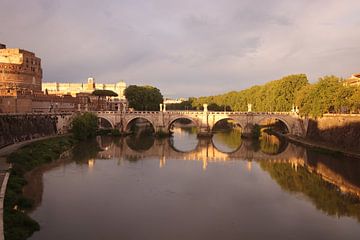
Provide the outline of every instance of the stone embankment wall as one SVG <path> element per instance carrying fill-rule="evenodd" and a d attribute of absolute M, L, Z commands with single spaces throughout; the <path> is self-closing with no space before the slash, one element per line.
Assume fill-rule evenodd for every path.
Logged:
<path fill-rule="evenodd" d="M 0 115 L 0 148 L 8 145 L 23 141 L 28 140 L 35 138 L 54 135 L 59 134 L 63 134 L 68 131 L 72 115 L 66 114 L 51 115 L 41 114 L 26 114 L 22 115 L 18 114 L 12 115 Z"/>
<path fill-rule="evenodd" d="M 332 115 L 328 114 L 320 118 L 314 119 L 310 119 L 308 125 L 307 134 L 306 138 L 314 141 L 318 141 L 321 143 L 326 143 L 327 145 L 348 150 L 360 151 L 360 116 L 347 114 L 348 115 Z"/>

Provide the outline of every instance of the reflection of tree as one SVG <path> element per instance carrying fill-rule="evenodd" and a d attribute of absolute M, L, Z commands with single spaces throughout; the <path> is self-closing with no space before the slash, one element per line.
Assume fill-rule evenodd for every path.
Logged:
<path fill-rule="evenodd" d="M 300 192 L 307 196 L 317 208 L 332 216 L 348 216 L 353 217 L 360 221 L 360 199 L 354 195 L 341 193 L 341 191 L 335 186 L 322 179 L 321 176 L 310 172 L 305 167 L 299 166 L 296 170 L 288 163 L 273 163 L 266 161 L 262 161 L 260 164 L 261 168 L 268 172 L 272 178 L 280 185 L 282 189 L 291 192 Z"/>
<path fill-rule="evenodd" d="M 101 150 L 96 139 L 94 138 L 90 139 L 89 140 L 80 142 L 73 150 L 72 153 L 73 155 L 73 159 L 78 163 L 83 163 L 83 162 L 87 164 L 87 161 L 90 159 L 96 158 L 97 155 L 100 150 Z"/>
<path fill-rule="evenodd" d="M 262 152 L 269 154 L 276 154 L 279 152 L 280 146 L 280 139 L 274 135 L 267 134 L 266 132 L 262 132 L 260 139 L 260 147 Z"/>

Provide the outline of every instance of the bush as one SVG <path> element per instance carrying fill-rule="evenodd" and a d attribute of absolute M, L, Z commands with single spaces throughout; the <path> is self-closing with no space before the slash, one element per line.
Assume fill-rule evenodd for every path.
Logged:
<path fill-rule="evenodd" d="M 84 113 L 83 115 L 79 115 L 73 119 L 71 131 L 76 139 L 81 140 L 83 140 L 96 136 L 96 133 L 98 125 L 98 120 L 96 115 L 92 113 Z"/>

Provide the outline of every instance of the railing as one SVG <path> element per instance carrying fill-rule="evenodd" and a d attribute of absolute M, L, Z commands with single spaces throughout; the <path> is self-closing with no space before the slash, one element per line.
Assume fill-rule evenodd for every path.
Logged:
<path fill-rule="evenodd" d="M 191 115 L 198 114 L 202 114 L 206 113 L 204 111 L 190 110 L 168 110 L 163 112 L 159 111 L 128 111 L 124 112 L 116 111 L 96 111 L 96 113 L 101 114 L 140 114 L 138 115 L 145 114 L 153 114 L 153 115 L 162 113 L 170 115 L 171 114 L 180 114 L 185 115 L 189 114 Z M 255 112 L 225 111 L 208 111 L 207 114 L 224 115 L 224 114 L 229 115 L 294 115 L 298 116 L 298 113 L 294 112 Z M 328 113 L 330 114 L 325 114 L 322 116 L 355 116 L 359 118 L 360 114 L 332 114 Z"/>
<path fill-rule="evenodd" d="M 166 111 L 128 111 L 124 112 L 116 111 L 96 111 L 96 113 L 101 114 L 152 114 L 157 114 L 161 113 L 168 114 L 200 114 L 206 113 L 202 111 L 190 110 L 184 110 L 180 111 L 176 110 L 168 110 Z M 236 111 L 238 112 L 230 111 L 208 111 L 207 113 L 209 114 L 224 115 L 222 114 L 239 115 L 257 114 L 266 115 L 294 115 L 297 113 L 291 112 L 242 112 Z"/>

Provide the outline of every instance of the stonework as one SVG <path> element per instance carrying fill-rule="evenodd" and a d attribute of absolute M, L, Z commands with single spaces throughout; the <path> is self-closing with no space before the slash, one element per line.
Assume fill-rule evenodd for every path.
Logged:
<path fill-rule="evenodd" d="M 22 49 L 16 48 L 6 48 L 6 46 L 1 43 L 0 48 L 0 87 L 1 95 L 12 95 L 25 94 L 25 92 L 36 93 L 41 92 L 42 74 L 41 63 L 41 58 L 36 57 L 34 53 Z"/>
<path fill-rule="evenodd" d="M 67 94 L 75 97 L 77 93 L 91 93 L 95 90 L 109 90 L 113 91 L 118 94 L 118 98 L 122 100 L 125 100 L 124 91 L 126 87 L 126 83 L 122 81 L 118 82 L 119 83 L 111 84 L 95 83 L 95 79 L 90 77 L 87 82 L 88 83 L 65 83 L 51 82 L 43 83 L 42 86 L 42 90 L 48 94 L 65 95 Z"/>

